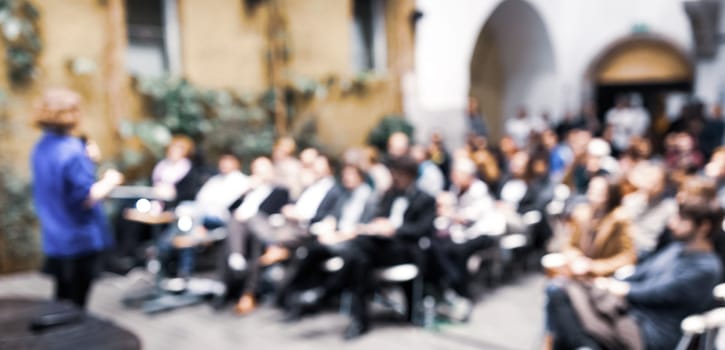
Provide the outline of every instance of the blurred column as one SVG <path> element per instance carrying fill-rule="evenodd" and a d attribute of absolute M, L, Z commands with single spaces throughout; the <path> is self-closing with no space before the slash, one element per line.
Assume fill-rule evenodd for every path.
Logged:
<path fill-rule="evenodd" d="M 108 35 L 105 52 L 106 56 L 104 71 L 106 76 L 106 93 L 108 105 L 108 113 L 112 121 L 116 135 L 118 135 L 118 128 L 126 113 L 124 106 L 124 95 L 123 91 L 126 76 L 124 62 L 125 58 L 126 38 L 125 11 L 123 0 L 107 0 L 107 31 Z"/>

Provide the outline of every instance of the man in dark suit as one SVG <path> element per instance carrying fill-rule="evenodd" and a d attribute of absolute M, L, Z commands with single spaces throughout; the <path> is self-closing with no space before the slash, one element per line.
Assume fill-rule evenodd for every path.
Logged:
<path fill-rule="evenodd" d="M 329 158 L 320 154 L 315 160 L 313 166 L 315 181 L 303 191 L 295 204 L 288 204 L 281 207 L 278 211 L 281 215 L 265 215 L 265 213 L 256 213 L 252 216 L 239 218 L 243 223 L 237 227 L 241 237 L 240 241 L 250 243 L 249 260 L 249 267 L 245 260 L 238 260 L 237 267 L 247 270 L 244 292 L 237 305 L 237 311 L 242 314 L 246 314 L 254 310 L 255 306 L 254 295 L 259 274 L 259 269 L 263 266 L 267 266 L 287 259 L 292 251 L 310 238 L 309 233 L 309 226 L 333 215 L 338 201 L 343 193 L 335 181 Z M 238 211 L 244 208 L 243 201 Z M 230 265 L 235 262 L 229 260 Z"/>
<path fill-rule="evenodd" d="M 345 339 L 352 339 L 365 333 L 369 327 L 367 300 L 371 292 L 372 281 L 370 279 L 372 270 L 381 267 L 413 262 L 418 248 L 418 241 L 424 237 L 430 237 L 433 231 L 433 223 L 436 213 L 435 199 L 415 186 L 418 166 L 414 159 L 404 156 L 391 161 L 390 168 L 393 179 L 393 186 L 382 198 L 374 219 L 370 223 L 360 227 L 358 236 L 349 242 L 347 249 L 342 250 L 340 254 L 344 261 L 343 273 L 346 277 L 346 284 L 353 295 L 351 308 L 352 320 L 345 332 Z"/>
<path fill-rule="evenodd" d="M 233 214 L 227 225 L 228 236 L 225 242 L 225 253 L 221 271 L 222 277 L 228 288 L 227 296 L 231 296 L 239 292 L 240 287 L 244 295 L 252 296 L 252 292 L 256 289 L 257 274 L 259 270 L 258 259 L 262 252 L 263 248 L 261 241 L 249 234 L 249 226 L 257 220 L 265 220 L 272 215 L 279 214 L 281 210 L 289 201 L 289 191 L 285 188 L 274 184 L 275 174 L 274 167 L 270 159 L 266 157 L 258 157 L 251 164 L 250 188 L 228 208 Z M 246 278 L 243 285 L 241 283 L 246 271 Z M 254 305 L 253 300 L 247 301 Z"/>
<path fill-rule="evenodd" d="M 343 194 L 338 201 L 334 211 L 334 215 L 316 224 L 312 230 L 316 239 L 311 239 L 298 249 L 287 271 L 285 279 L 279 288 L 278 299 L 278 304 L 286 309 L 288 313 L 286 320 L 295 320 L 300 318 L 304 312 L 309 312 L 313 310 L 329 297 L 338 294 L 345 287 L 341 280 L 338 271 L 323 271 L 324 262 L 338 255 L 338 251 L 345 248 L 349 241 L 357 235 L 356 229 L 360 225 L 368 222 L 373 218 L 377 204 L 377 200 L 372 188 L 365 182 L 365 174 L 362 169 L 354 165 L 346 164 L 341 171 L 341 178 Z"/>

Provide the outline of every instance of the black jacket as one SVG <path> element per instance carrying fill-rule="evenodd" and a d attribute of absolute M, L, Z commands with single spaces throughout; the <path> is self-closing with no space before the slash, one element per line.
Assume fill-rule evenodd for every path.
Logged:
<path fill-rule="evenodd" d="M 320 221 L 324 219 L 329 216 L 335 216 L 337 209 L 341 204 L 339 203 L 345 200 L 344 190 L 336 183 L 327 193 L 320 204 L 315 214 L 309 223 L 312 224 Z"/>
<path fill-rule="evenodd" d="M 436 203 L 434 198 L 413 185 L 404 194 L 410 204 L 404 214 L 403 223 L 395 232 L 395 237 L 411 240 L 416 240 L 422 237 L 427 237 L 431 236 L 434 230 L 433 222 L 436 216 Z M 393 202 L 399 195 L 393 190 L 389 190 L 384 195 L 379 205 L 375 217 L 383 217 L 388 218 L 391 213 Z"/>
<path fill-rule="evenodd" d="M 282 207 L 289 202 L 289 192 L 286 188 L 280 187 L 275 187 L 260 205 L 258 211 L 259 212 L 268 215 L 276 214 L 280 213 Z M 246 197 L 246 194 L 244 194 L 229 207 L 230 212 L 232 212 L 241 206 Z"/>

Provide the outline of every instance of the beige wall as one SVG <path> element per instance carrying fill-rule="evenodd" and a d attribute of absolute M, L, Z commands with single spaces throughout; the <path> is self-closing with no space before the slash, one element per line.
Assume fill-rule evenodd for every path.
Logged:
<path fill-rule="evenodd" d="M 333 89 L 327 98 L 322 101 L 313 101 L 303 106 L 300 114 L 303 118 L 307 115 L 316 117 L 318 134 L 319 139 L 334 153 L 341 153 L 347 147 L 363 145 L 370 130 L 385 115 L 400 113 L 399 107 L 400 103 L 394 90 L 395 84 L 391 83 L 392 78 L 371 81 L 364 91 L 343 93 L 337 89 Z"/>
<path fill-rule="evenodd" d="M 40 30 L 44 49 L 38 62 L 39 77 L 25 89 L 10 90 L 5 74 L 5 67 L 0 67 L 0 89 L 9 93 L 6 113 L 12 132 L 0 137 L 0 148 L 20 174 L 29 174 L 28 159 L 30 151 L 40 132 L 29 125 L 33 105 L 46 87 L 65 86 L 75 89 L 84 97 L 86 118 L 79 129 L 98 141 L 105 155 L 114 155 L 121 148 L 117 134 L 116 122 L 109 109 L 108 82 L 113 69 L 109 64 L 109 41 L 116 41 L 122 53 L 125 43 L 125 28 L 115 28 L 123 37 L 111 38 L 112 32 L 109 20 L 110 4 L 123 0 L 76 0 L 72 1 L 34 0 L 40 11 Z M 208 88 L 230 88 L 237 91 L 260 93 L 268 87 L 266 60 L 268 7 L 265 2 L 257 6 L 253 13 L 248 13 L 241 0 L 179 0 L 179 8 L 183 74 L 195 83 Z M 414 0 L 386 2 L 386 25 L 389 67 L 386 73 L 370 83 L 366 92 L 342 95 L 335 87 L 322 101 L 302 103 L 299 109 L 301 118 L 313 116 L 318 118 L 319 138 L 336 151 L 363 143 L 370 129 L 384 115 L 401 113 L 399 76 L 412 68 L 413 37 L 408 17 L 414 6 Z M 318 80 L 334 75 L 342 80 L 351 78 L 350 43 L 351 0 L 279 0 L 287 21 L 291 58 L 287 68 L 289 73 Z M 115 96 L 121 103 L 120 118 L 136 119 L 145 115 L 139 98 L 132 90 L 130 77 L 120 72 L 121 91 Z M 75 58 L 89 59 L 95 63 L 96 70 L 87 76 L 75 76 L 68 68 L 69 61 Z"/>
<path fill-rule="evenodd" d="M 408 16 L 414 8 L 414 0 L 386 1 L 385 16 L 387 41 L 388 65 L 386 72 L 371 81 L 363 92 L 344 94 L 334 88 L 324 100 L 304 104 L 300 111 L 303 119 L 307 114 L 317 118 L 318 138 L 334 152 L 342 152 L 346 147 L 364 145 L 368 133 L 382 117 L 393 114 L 402 115 L 402 101 L 400 87 L 400 76 L 413 68 L 413 35 Z M 330 73 L 347 80 L 353 75 L 350 50 L 350 22 L 352 18 L 352 0 L 314 0 L 302 2 L 291 0 L 286 0 L 286 4 L 291 5 L 287 10 L 290 15 L 289 28 L 293 36 L 293 61 L 290 70 L 318 78 Z"/>
<path fill-rule="evenodd" d="M 98 0 L 57 1 L 53 0 L 36 0 L 32 2 L 40 9 L 40 35 L 44 47 L 37 64 L 40 69 L 37 79 L 26 88 L 10 89 L 3 58 L 0 80 L 0 88 L 8 93 L 7 116 L 10 120 L 12 133 L 5 135 L 0 143 L 3 153 L 9 155 L 10 161 L 21 174 L 29 174 L 28 159 L 32 146 L 39 136 L 39 131 L 32 127 L 30 123 L 34 103 L 45 88 L 62 86 L 72 88 L 83 96 L 85 117 L 78 130 L 97 140 L 106 153 L 116 151 L 116 143 L 114 122 L 108 118 L 105 90 L 104 75 L 105 45 L 107 41 L 107 8 Z M 86 76 L 74 76 L 68 68 L 68 61 L 80 57 L 92 60 L 96 65 L 95 72 Z"/>
<path fill-rule="evenodd" d="M 266 86 L 265 64 L 266 44 L 266 8 L 259 5 L 252 14 L 245 13 L 244 0 L 179 0 L 179 8 L 183 73 L 193 82 L 209 88 L 229 88 L 245 91 L 262 91 Z"/>
<path fill-rule="evenodd" d="M 292 73 L 299 74 L 308 77 L 322 77 L 329 74 L 346 75 L 351 74 L 350 45 L 350 37 L 351 5 L 350 0 L 284 0 L 283 3 L 288 22 L 287 27 L 291 37 L 291 54 L 292 58 L 289 68 Z"/>

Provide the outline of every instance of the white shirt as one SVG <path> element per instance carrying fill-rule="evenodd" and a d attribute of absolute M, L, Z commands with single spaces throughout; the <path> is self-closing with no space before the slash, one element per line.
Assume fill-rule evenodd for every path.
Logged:
<path fill-rule="evenodd" d="M 518 208 L 519 203 L 526 193 L 527 189 L 526 183 L 522 180 L 517 179 L 513 179 L 506 182 L 501 190 L 501 199 L 515 208 Z"/>
<path fill-rule="evenodd" d="M 404 215 L 407 210 L 409 206 L 409 202 L 407 198 L 403 196 L 394 199 L 391 207 L 391 211 L 388 219 L 389 219 L 394 228 L 397 229 L 403 224 L 404 220 Z"/>
<path fill-rule="evenodd" d="M 523 118 L 514 117 L 509 119 L 505 123 L 505 133 L 512 138 L 518 147 L 522 148 L 526 147 L 529 141 L 529 137 L 531 133 L 534 128 L 532 121 L 527 117 Z"/>
<path fill-rule="evenodd" d="M 649 125 L 649 117 L 646 111 L 641 108 L 615 108 L 609 110 L 606 115 L 606 122 L 612 129 L 612 143 L 617 150 L 625 150 L 629 145 L 632 137 L 637 136 L 643 136 L 646 132 Z"/>
<path fill-rule="evenodd" d="M 192 165 L 189 159 L 184 158 L 174 162 L 164 158 L 155 165 L 152 174 L 152 180 L 154 185 L 163 184 L 174 185 L 186 176 L 190 170 Z"/>
<path fill-rule="evenodd" d="M 355 228 L 355 226 L 359 223 L 361 219 L 367 204 L 372 194 L 372 190 L 370 186 L 366 184 L 362 184 L 353 191 L 347 201 L 343 205 L 338 226 L 341 231 L 349 231 Z"/>
<path fill-rule="evenodd" d="M 632 217 L 633 239 L 636 248 L 638 252 L 649 252 L 655 249 L 660 235 L 666 227 L 668 220 L 677 213 L 678 207 L 677 202 L 672 198 L 665 198 L 653 204 L 647 202 L 646 196 L 641 193 L 635 192 L 628 195 L 623 198 L 622 205 Z"/>
<path fill-rule="evenodd" d="M 425 161 L 420 165 L 421 173 L 416 183 L 419 188 L 428 194 L 434 197 L 438 195 L 443 189 L 445 183 L 444 176 L 440 169 L 431 161 Z"/>
<path fill-rule="evenodd" d="M 235 212 L 235 218 L 242 220 L 246 220 L 257 214 L 261 205 L 267 197 L 272 193 L 273 186 L 264 184 L 266 185 L 261 185 L 249 191 L 245 196 L 241 204 Z"/>
<path fill-rule="evenodd" d="M 311 185 L 303 191 L 296 203 L 295 207 L 301 219 L 306 220 L 312 219 L 315 215 L 324 198 L 330 190 L 335 185 L 335 181 L 333 177 L 330 176 L 319 180 Z"/>
<path fill-rule="evenodd" d="M 494 207 L 493 199 L 489 193 L 487 185 L 479 179 L 475 179 L 471 184 L 466 192 L 460 195 L 460 190 L 455 185 L 450 189 L 457 197 L 456 210 L 468 220 L 475 221 L 492 212 Z"/>
<path fill-rule="evenodd" d="M 229 216 L 227 208 L 246 191 L 248 190 L 249 184 L 248 177 L 239 171 L 235 171 L 228 174 L 219 174 L 212 177 L 205 183 L 196 195 L 196 201 L 199 207 L 205 215 L 214 216 L 225 220 Z"/>

